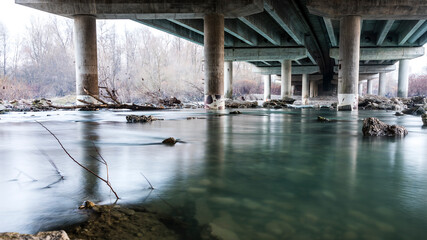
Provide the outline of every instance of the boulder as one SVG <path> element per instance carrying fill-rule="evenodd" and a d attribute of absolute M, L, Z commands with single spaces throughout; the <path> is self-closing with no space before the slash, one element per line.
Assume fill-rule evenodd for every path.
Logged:
<path fill-rule="evenodd" d="M 35 235 L 26 234 L 12 233 L 11 232 L 5 233 L 0 233 L 0 239 L 3 240 L 70 240 L 70 239 L 65 231 L 61 230 L 62 231 L 56 231 L 42 232 L 38 233 Z"/>
<path fill-rule="evenodd" d="M 421 116 L 423 123 L 424 126 L 427 126 L 427 114 L 426 113 L 422 115 Z"/>
<path fill-rule="evenodd" d="M 402 112 L 405 114 L 414 115 L 418 115 L 418 116 L 426 113 L 425 109 L 423 108 L 425 107 L 421 107 L 416 106 L 406 109 L 405 108 Z"/>
<path fill-rule="evenodd" d="M 404 116 L 404 113 L 402 112 L 397 111 L 395 114 L 395 116 Z"/>
<path fill-rule="evenodd" d="M 132 115 L 127 115 L 126 118 L 127 122 L 130 123 L 146 123 L 158 120 L 162 120 L 163 119 L 158 119 L 150 115 L 151 116 L 140 115 L 142 116 Z"/>
<path fill-rule="evenodd" d="M 379 136 L 402 137 L 407 136 L 408 132 L 404 127 L 396 125 L 389 125 L 383 122 L 376 118 L 371 117 L 364 119 L 362 130 L 364 136 Z"/>
<path fill-rule="evenodd" d="M 228 114 L 243 114 L 239 111 L 232 111 Z"/>
<path fill-rule="evenodd" d="M 174 145 L 178 142 L 175 138 L 171 137 L 169 138 L 168 138 L 162 141 L 162 144 L 169 145 L 173 146 Z"/>

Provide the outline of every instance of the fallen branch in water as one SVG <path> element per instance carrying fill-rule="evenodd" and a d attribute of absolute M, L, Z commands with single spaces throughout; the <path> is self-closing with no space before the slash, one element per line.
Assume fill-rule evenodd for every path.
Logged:
<path fill-rule="evenodd" d="M 149 189 L 154 190 L 154 188 L 150 182 L 145 175 L 141 172 L 140 173 L 146 180 L 149 184 L 150 185 Z"/>
<path fill-rule="evenodd" d="M 12 181 L 18 181 L 21 174 L 22 174 L 31 179 L 33 182 L 37 181 L 39 181 L 28 174 L 19 169 L 15 169 L 19 171 L 19 172 L 16 178 L 14 179 L 9 180 Z"/>
<path fill-rule="evenodd" d="M 63 180 L 65 180 L 65 177 L 64 177 L 59 169 L 50 157 L 44 152 L 40 150 L 40 151 L 44 156 L 45 154 L 45 156 L 54 169 L 55 169 L 56 173 L 59 177 L 56 181 L 50 184 L 43 188 L 49 188 L 54 185 L 62 181 Z"/>
<path fill-rule="evenodd" d="M 40 122 L 36 121 L 39 124 L 49 132 L 57 141 L 63 150 L 68 156 L 71 160 L 72 160 L 78 165 L 84 169 L 88 172 L 92 174 L 96 177 L 102 181 L 106 183 L 106 184 L 114 194 L 117 200 L 119 197 L 111 185 L 109 181 L 101 177 L 97 174 L 83 165 L 71 156 L 71 155 L 65 148 L 61 142 L 53 132 L 52 132 L 45 126 Z M 98 153 L 99 155 L 99 152 Z"/>

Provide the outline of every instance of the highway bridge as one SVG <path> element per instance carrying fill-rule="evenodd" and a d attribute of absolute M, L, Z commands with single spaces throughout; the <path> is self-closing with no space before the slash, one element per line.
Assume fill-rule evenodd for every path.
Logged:
<path fill-rule="evenodd" d="M 357 110 L 359 83 L 363 80 L 372 79 L 372 74 L 379 74 L 379 95 L 385 95 L 385 73 L 395 70 L 399 71 L 398 86 L 398 96 L 406 98 L 408 90 L 408 60 L 424 55 L 423 45 L 427 43 L 427 0 L 354 0 L 350 1 L 330 0 L 124 0 L 15 0 L 18 4 L 74 19 L 74 27 L 77 79 L 77 97 L 86 101 L 96 101 L 86 94 L 84 88 L 94 95 L 98 94 L 97 56 L 96 49 L 96 19 L 130 19 L 204 46 L 205 62 L 205 105 L 207 109 L 224 109 L 224 99 L 231 96 L 232 68 L 232 61 L 246 61 L 256 66 L 256 71 L 266 76 L 265 92 L 267 97 L 272 74 L 281 75 L 281 94 L 283 98 L 292 96 L 292 74 L 301 76 L 303 103 L 307 103 L 310 88 L 316 91 L 319 85 L 321 93 L 328 93 L 337 88 L 338 110 Z M 368 91 L 372 92 L 372 84 L 368 84 Z M 399 61 L 399 70 L 393 65 Z"/>

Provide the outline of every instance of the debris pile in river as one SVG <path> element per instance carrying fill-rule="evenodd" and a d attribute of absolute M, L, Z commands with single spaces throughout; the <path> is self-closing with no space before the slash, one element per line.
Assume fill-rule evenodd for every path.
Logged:
<path fill-rule="evenodd" d="M 164 119 L 159 119 L 154 117 L 150 115 L 149 116 L 141 115 L 142 116 L 134 115 L 127 115 L 126 118 L 127 122 L 130 123 L 146 123 L 159 120 L 163 120 Z"/>
<path fill-rule="evenodd" d="M 228 108 L 254 108 L 258 107 L 258 103 L 257 101 L 253 101 L 237 100 L 226 100 L 225 103 L 225 107 Z"/>
<path fill-rule="evenodd" d="M 266 108 L 273 108 L 277 109 L 282 108 L 287 108 L 287 107 L 295 102 L 295 99 L 287 97 L 284 97 L 286 98 L 276 100 L 272 100 L 264 102 L 263 107 Z"/>
<path fill-rule="evenodd" d="M 376 110 L 390 110 L 401 111 L 405 114 L 420 115 L 424 113 L 427 108 L 427 98 L 424 96 L 417 96 L 409 98 L 389 98 L 380 96 L 372 95 L 366 95 L 368 96 L 359 97 L 359 109 Z"/>
<path fill-rule="evenodd" d="M 364 120 L 362 130 L 364 136 L 379 136 L 402 137 L 407 136 L 408 132 L 403 126 L 393 125 L 389 125 L 383 122 L 378 119 L 373 117 L 369 117 Z"/>
<path fill-rule="evenodd" d="M 175 97 L 171 97 L 169 98 L 159 99 L 159 103 L 164 106 L 170 108 L 181 108 L 183 107 L 183 103 L 178 99 Z"/>

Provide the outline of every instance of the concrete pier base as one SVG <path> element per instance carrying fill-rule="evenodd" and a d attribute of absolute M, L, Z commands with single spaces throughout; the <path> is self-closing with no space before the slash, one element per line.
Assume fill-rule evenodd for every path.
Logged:
<path fill-rule="evenodd" d="M 281 97 L 282 99 L 286 97 L 292 97 L 292 73 L 291 68 L 292 60 L 284 60 L 282 61 L 281 74 Z"/>
<path fill-rule="evenodd" d="M 225 93 L 224 97 L 227 99 L 232 99 L 233 93 L 232 89 L 233 71 L 233 62 L 231 61 L 225 61 L 224 64 L 224 93 Z"/>
<path fill-rule="evenodd" d="M 309 103 L 309 84 L 308 75 L 306 74 L 302 74 L 302 104 L 304 105 L 308 105 Z"/>
<path fill-rule="evenodd" d="M 263 76 L 264 80 L 264 101 L 268 101 L 271 100 L 271 75 L 265 75 Z"/>
<path fill-rule="evenodd" d="M 97 100 L 88 95 L 85 91 L 97 97 L 99 96 L 98 79 L 97 52 L 96 23 L 96 19 L 94 16 L 86 15 L 76 15 L 74 18 L 74 34 L 75 56 L 76 80 L 76 91 L 77 105 L 84 105 L 80 100 L 91 103 L 96 103 Z"/>
<path fill-rule="evenodd" d="M 220 110 L 225 108 L 224 93 L 224 15 L 216 13 L 209 13 L 204 16 L 204 45 L 205 67 L 205 82 L 204 86 L 205 102 L 205 109 Z"/>
<path fill-rule="evenodd" d="M 381 73 L 379 74 L 379 78 L 378 95 L 381 96 L 385 96 L 386 94 L 386 80 L 387 76 L 386 73 Z"/>
<path fill-rule="evenodd" d="M 400 97 L 408 97 L 408 89 L 409 65 L 409 61 L 411 60 L 400 60 L 399 62 L 399 66 L 398 85 L 398 89 L 397 96 Z"/>
<path fill-rule="evenodd" d="M 361 21 L 361 16 L 345 16 L 341 18 L 340 24 L 339 63 L 338 86 L 338 104 L 337 108 L 339 112 L 341 110 L 358 111 L 358 91 L 359 69 L 360 45 Z"/>

